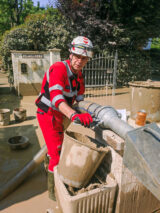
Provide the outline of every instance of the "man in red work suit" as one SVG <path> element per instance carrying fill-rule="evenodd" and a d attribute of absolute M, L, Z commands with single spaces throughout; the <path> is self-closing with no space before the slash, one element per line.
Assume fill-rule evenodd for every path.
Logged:
<path fill-rule="evenodd" d="M 53 200 L 55 200 L 54 189 L 54 167 L 58 164 L 60 155 L 61 147 L 63 142 L 64 132 L 63 123 L 65 116 L 69 119 L 74 122 L 77 118 L 80 122 L 80 123 L 86 127 L 89 127 L 93 120 L 89 113 L 78 113 L 71 107 L 76 100 L 78 102 L 84 99 L 83 95 L 85 90 L 83 77 L 81 71 L 88 61 L 92 56 L 93 52 L 92 53 L 93 47 L 92 42 L 87 38 L 82 36 L 78 36 L 72 41 L 70 49 L 70 55 L 69 60 L 54 63 L 46 73 L 45 73 L 42 84 L 41 92 L 39 96 L 36 101 L 36 105 L 38 106 L 37 113 L 37 118 L 45 140 L 47 146 L 49 159 L 48 174 L 48 185 L 49 197 Z"/>

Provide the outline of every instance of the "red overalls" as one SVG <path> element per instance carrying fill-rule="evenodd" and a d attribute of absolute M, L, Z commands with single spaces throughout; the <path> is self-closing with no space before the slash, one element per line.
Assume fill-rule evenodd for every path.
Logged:
<path fill-rule="evenodd" d="M 78 75 L 73 74 L 70 68 L 70 61 L 69 60 L 62 62 L 57 62 L 50 67 L 49 71 L 46 72 L 43 79 L 42 84 L 41 92 L 39 96 L 36 101 L 36 105 L 38 106 L 37 114 L 37 118 L 45 140 L 48 150 L 48 155 L 50 156 L 50 160 L 48 170 L 53 173 L 54 168 L 58 163 L 62 144 L 64 136 L 63 121 L 65 117 L 58 109 L 58 105 L 62 102 L 67 102 L 68 106 L 72 106 L 75 100 L 79 102 L 79 101 L 83 100 L 84 88 L 84 82 L 83 77 L 81 72 L 78 73 Z"/>

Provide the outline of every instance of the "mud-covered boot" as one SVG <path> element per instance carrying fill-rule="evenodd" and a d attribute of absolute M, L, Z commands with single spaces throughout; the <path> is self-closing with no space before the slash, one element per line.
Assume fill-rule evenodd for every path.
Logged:
<path fill-rule="evenodd" d="M 48 173 L 48 169 L 49 161 L 49 157 L 46 153 L 44 160 L 44 168 L 46 172 L 47 175 Z"/>
<path fill-rule="evenodd" d="M 48 171 L 48 188 L 49 198 L 52 200 L 56 201 L 55 193 L 55 189 L 54 174 L 53 173 Z"/>

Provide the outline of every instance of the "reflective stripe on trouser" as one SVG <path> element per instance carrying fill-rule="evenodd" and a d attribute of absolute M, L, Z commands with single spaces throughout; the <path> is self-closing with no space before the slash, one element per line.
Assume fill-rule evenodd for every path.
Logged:
<path fill-rule="evenodd" d="M 49 165 L 48 170 L 51 172 L 53 172 L 55 166 L 58 164 L 60 155 L 61 148 L 64 136 L 63 129 L 63 118 L 64 116 L 59 112 L 55 111 L 51 112 L 50 111 L 47 113 L 37 113 L 37 118 L 41 129 L 43 134 L 48 151 L 48 154 L 50 157 Z M 37 111 L 39 112 L 43 112 L 42 110 L 38 109 Z"/>

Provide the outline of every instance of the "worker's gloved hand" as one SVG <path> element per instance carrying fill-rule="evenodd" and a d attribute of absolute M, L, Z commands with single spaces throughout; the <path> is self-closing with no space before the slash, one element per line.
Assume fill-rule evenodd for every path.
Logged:
<path fill-rule="evenodd" d="M 93 121 L 93 120 L 90 114 L 89 113 L 85 113 L 77 114 L 79 113 L 75 113 L 71 115 L 71 121 L 78 123 L 79 123 L 84 126 L 86 127 L 90 127 L 90 126 Z"/>

